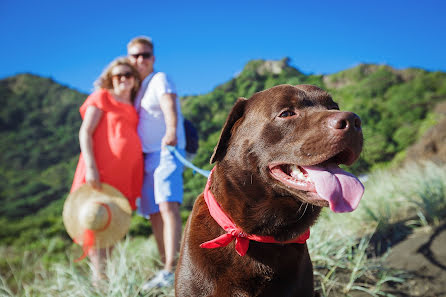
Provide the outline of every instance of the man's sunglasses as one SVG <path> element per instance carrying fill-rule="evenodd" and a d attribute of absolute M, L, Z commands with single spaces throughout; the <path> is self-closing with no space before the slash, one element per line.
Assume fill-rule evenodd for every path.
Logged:
<path fill-rule="evenodd" d="M 153 55 L 153 53 L 149 52 L 143 52 L 145 53 L 131 54 L 131 56 L 136 59 L 138 59 L 141 55 L 143 58 L 144 59 L 148 59 L 152 57 Z"/>
<path fill-rule="evenodd" d="M 134 77 L 133 73 L 129 72 L 124 73 L 112 74 L 112 77 L 116 77 L 120 80 L 122 77 L 126 77 L 124 78 L 128 79 L 132 77 Z"/>

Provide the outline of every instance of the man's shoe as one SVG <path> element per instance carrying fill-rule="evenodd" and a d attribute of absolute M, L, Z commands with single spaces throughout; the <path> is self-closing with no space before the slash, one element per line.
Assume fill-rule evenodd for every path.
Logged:
<path fill-rule="evenodd" d="M 141 286 L 142 291 L 149 291 L 156 288 L 169 287 L 173 286 L 174 280 L 174 273 L 164 270 L 160 270 L 154 277 L 147 282 L 142 285 L 142 288 Z"/>

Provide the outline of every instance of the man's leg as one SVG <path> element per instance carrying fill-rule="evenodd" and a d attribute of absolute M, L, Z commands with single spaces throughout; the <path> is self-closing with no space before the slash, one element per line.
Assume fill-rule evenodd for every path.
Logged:
<path fill-rule="evenodd" d="M 166 258 L 164 270 L 171 272 L 173 272 L 175 268 L 178 253 L 180 248 L 181 234 L 182 224 L 181 220 L 179 202 L 161 202 L 159 205 L 163 223 L 164 225 L 163 235 L 164 239 L 165 256 Z"/>
<path fill-rule="evenodd" d="M 163 234 L 163 223 L 159 208 L 155 202 L 154 185 L 154 173 L 160 162 L 160 154 L 158 152 L 145 154 L 144 163 L 145 163 L 144 178 L 142 189 L 142 196 L 140 201 L 139 210 L 140 215 L 144 216 L 145 218 L 149 217 L 152 227 L 152 231 L 155 237 L 161 261 L 164 266 L 165 262 L 165 256 Z"/>
<path fill-rule="evenodd" d="M 162 216 L 160 212 L 153 214 L 150 215 L 150 219 L 152 227 L 152 230 L 155 237 L 160 257 L 161 260 L 164 266 L 166 263 L 166 255 L 164 242 L 163 227 L 163 220 Z"/>
<path fill-rule="evenodd" d="M 148 291 L 156 287 L 163 287 L 172 286 L 174 279 L 174 272 L 177 256 L 180 246 L 182 225 L 179 207 L 183 197 L 182 176 L 183 167 L 168 150 L 160 152 L 160 161 L 158 166 L 155 170 L 153 175 L 155 202 L 159 210 L 161 220 L 162 228 L 159 229 L 161 234 L 159 237 L 162 241 L 164 245 L 165 264 L 164 269 L 160 270 L 153 278 L 142 286 L 142 291 Z M 155 221 L 159 218 L 155 216 Z M 154 229 L 154 233 L 159 231 Z"/>
<path fill-rule="evenodd" d="M 179 202 L 162 202 L 159 204 L 160 212 L 155 214 L 155 216 L 151 215 L 152 227 L 155 235 L 157 234 L 155 230 L 159 230 L 159 228 L 155 228 L 153 224 L 156 221 L 160 220 L 162 225 L 159 237 L 161 241 L 160 245 L 164 243 L 165 261 L 164 269 L 160 270 L 155 276 L 141 287 L 142 291 L 149 291 L 155 288 L 172 286 L 174 281 L 174 271 L 176 260 L 180 245 L 182 223 L 179 210 Z M 161 254 L 161 248 L 160 250 L 160 256 Z"/>

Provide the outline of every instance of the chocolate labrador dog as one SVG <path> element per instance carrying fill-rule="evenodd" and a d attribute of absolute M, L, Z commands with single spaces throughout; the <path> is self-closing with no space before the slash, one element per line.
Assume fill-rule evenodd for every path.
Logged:
<path fill-rule="evenodd" d="M 339 168 L 339 164 L 350 165 L 356 161 L 362 149 L 363 139 L 360 119 L 355 113 L 339 111 L 339 107 L 325 91 L 313 85 L 280 85 L 252 95 L 249 100 L 240 97 L 231 110 L 211 159 L 215 166 L 208 180 L 205 191 L 197 198 L 186 226 L 176 273 L 176 296 L 314 296 L 312 265 L 305 241 L 309 235 L 309 227 L 315 222 L 323 206 L 337 212 L 351 211 L 356 208 L 362 196 L 364 188 L 357 178 Z"/>

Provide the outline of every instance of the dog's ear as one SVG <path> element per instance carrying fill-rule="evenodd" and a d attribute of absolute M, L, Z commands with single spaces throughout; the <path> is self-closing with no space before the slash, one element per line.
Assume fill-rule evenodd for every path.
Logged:
<path fill-rule="evenodd" d="M 210 160 L 211 164 L 217 161 L 221 161 L 225 155 L 228 147 L 229 141 L 233 132 L 233 128 L 237 121 L 243 117 L 247 100 L 246 98 L 238 98 L 238 99 L 230 112 L 222 130 L 219 140 L 215 148 L 214 147 L 214 152 Z"/>

